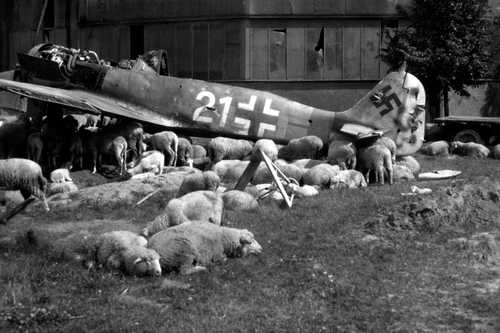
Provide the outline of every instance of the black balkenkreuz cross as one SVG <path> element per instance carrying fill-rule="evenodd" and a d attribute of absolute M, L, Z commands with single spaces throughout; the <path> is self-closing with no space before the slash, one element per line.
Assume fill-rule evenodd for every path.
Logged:
<path fill-rule="evenodd" d="M 397 107 L 401 106 L 402 104 L 396 93 L 393 93 L 389 95 L 385 95 L 391 90 L 391 85 L 386 85 L 381 91 L 374 94 L 369 97 L 371 101 L 376 108 L 381 108 L 379 107 L 383 106 L 387 107 L 380 111 L 380 115 L 383 116 L 385 115 L 394 109 L 393 104 L 390 102 L 394 101 Z"/>

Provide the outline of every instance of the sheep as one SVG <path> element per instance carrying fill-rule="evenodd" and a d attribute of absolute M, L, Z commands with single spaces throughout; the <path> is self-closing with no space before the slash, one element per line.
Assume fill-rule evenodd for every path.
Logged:
<path fill-rule="evenodd" d="M 349 189 L 362 187 L 366 187 L 367 183 L 362 173 L 356 170 L 341 170 L 331 178 L 330 189 L 346 188 L 350 188 Z"/>
<path fill-rule="evenodd" d="M 152 221 L 141 231 L 141 235 L 148 237 L 160 231 L 175 225 L 181 224 L 191 220 L 201 220 L 219 225 L 221 224 L 224 205 L 222 197 L 217 193 L 210 191 L 195 191 L 178 198 L 173 199 L 169 201 L 163 213 L 158 216 Z"/>
<path fill-rule="evenodd" d="M 392 138 L 386 136 L 382 136 L 376 140 L 374 144 L 379 144 L 384 146 L 388 148 L 391 154 L 391 158 L 393 165 L 396 161 L 396 156 L 397 148 L 396 144 Z"/>
<path fill-rule="evenodd" d="M 178 137 L 174 132 L 170 131 L 163 131 L 153 134 L 144 134 L 144 142 L 149 145 L 150 145 L 152 149 L 162 152 L 164 156 L 168 158 L 166 166 L 174 166 L 176 165 L 178 145 Z"/>
<path fill-rule="evenodd" d="M 219 262 L 232 257 L 244 257 L 250 254 L 256 254 L 261 253 L 262 249 L 261 245 L 256 241 L 254 236 L 249 230 L 217 226 L 212 224 L 197 221 L 193 221 L 161 231 L 152 237 L 149 242 L 148 247 L 153 249 L 159 253 L 160 257 L 160 264 L 164 272 L 177 271 L 184 275 L 207 270 L 206 266 Z"/>
<path fill-rule="evenodd" d="M 19 190 L 25 200 L 26 200 L 32 195 L 42 200 L 45 210 L 49 212 L 49 207 L 47 203 L 45 193 L 47 185 L 47 181 L 43 174 L 39 164 L 31 160 L 18 158 L 0 160 L 0 190 Z"/>
<path fill-rule="evenodd" d="M 450 152 L 458 155 L 467 156 L 480 159 L 488 157 L 491 151 L 486 147 L 484 145 L 472 142 L 468 142 L 464 143 L 459 141 L 453 141 L 450 145 Z"/>
<path fill-rule="evenodd" d="M 223 183 L 233 183 L 237 181 L 242 175 L 248 165 L 251 161 L 231 160 L 223 160 L 218 162 L 210 168 L 218 175 Z"/>
<path fill-rule="evenodd" d="M 406 166 L 412 172 L 415 177 L 417 176 L 421 169 L 420 163 L 412 156 L 398 156 L 396 164 L 403 166 Z"/>
<path fill-rule="evenodd" d="M 251 155 L 251 159 L 254 160 L 260 160 L 260 156 L 257 152 L 259 148 L 266 156 L 270 158 L 273 162 L 277 160 L 278 156 L 278 149 L 276 145 L 273 140 L 267 139 L 259 139 L 254 145 L 252 149 Z"/>
<path fill-rule="evenodd" d="M 241 191 L 237 190 L 231 190 L 220 194 L 223 200 L 224 204 L 224 209 L 227 210 L 237 211 L 248 210 L 252 210 L 257 209 L 259 205 L 254 196 L 246 192 Z"/>
<path fill-rule="evenodd" d="M 278 157 L 289 161 L 297 159 L 307 158 L 311 158 L 313 159 L 318 158 L 321 151 L 323 147 L 323 141 L 319 137 L 311 135 L 312 136 L 306 136 L 299 138 L 290 140 L 287 145 L 281 148 L 278 153 Z"/>
<path fill-rule="evenodd" d="M 131 176 L 150 171 L 161 175 L 163 171 L 164 165 L 164 160 L 165 160 L 164 156 L 161 152 L 153 150 L 154 151 L 146 151 L 141 155 L 139 160 L 135 166 L 127 170 L 127 173 Z"/>
<path fill-rule="evenodd" d="M 193 144 L 195 145 L 192 145 L 192 158 L 195 159 L 201 159 L 207 157 L 207 153 L 206 149 L 202 146 L 197 144 Z"/>
<path fill-rule="evenodd" d="M 43 143 L 40 132 L 34 132 L 29 135 L 27 139 L 27 158 L 37 163 L 40 163 L 42 154 L 43 147 Z"/>
<path fill-rule="evenodd" d="M 445 156 L 449 155 L 449 145 L 447 141 L 442 140 L 440 141 L 430 142 L 423 145 L 419 151 L 423 154 L 433 156 Z"/>
<path fill-rule="evenodd" d="M 128 145 L 127 141 L 123 136 L 119 136 L 113 133 L 99 132 L 94 132 L 86 131 L 86 141 L 85 145 L 92 157 L 92 173 L 96 173 L 98 166 L 100 169 L 101 163 L 102 155 L 112 155 L 117 162 L 120 169 L 120 175 L 122 175 L 126 167 L 127 151 Z"/>
<path fill-rule="evenodd" d="M 341 170 L 352 169 L 356 169 L 356 156 L 357 150 L 353 143 L 349 141 L 334 141 L 329 144 L 327 159 L 328 163 L 335 165 L 339 165 Z"/>
<path fill-rule="evenodd" d="M 394 177 L 395 180 L 415 180 L 415 176 L 411 169 L 408 166 L 396 163 L 393 167 Z"/>
<path fill-rule="evenodd" d="M 390 150 L 385 146 L 380 144 L 376 144 L 360 149 L 358 155 L 358 160 L 360 165 L 360 169 L 365 172 L 365 177 L 368 184 L 370 179 L 370 175 L 373 171 L 375 179 L 375 182 L 378 183 L 384 184 L 384 174 L 387 170 L 389 183 L 392 184 L 393 182 L 393 171 L 392 156 Z"/>
<path fill-rule="evenodd" d="M 495 159 L 500 159 L 500 144 L 495 145 L 492 149 L 492 151 L 491 156 Z"/>
<path fill-rule="evenodd" d="M 318 189 L 315 186 L 307 185 L 300 186 L 292 183 L 291 182 L 288 186 L 290 189 L 292 193 L 294 193 L 295 197 L 300 197 L 298 198 L 304 197 L 308 197 L 318 195 L 319 193 Z"/>
<path fill-rule="evenodd" d="M 78 191 L 78 187 L 71 181 L 67 181 L 69 182 L 55 183 L 49 183 L 48 186 L 47 191 L 47 195 L 50 196 L 59 193 L 65 193 L 74 192 Z"/>
<path fill-rule="evenodd" d="M 323 163 L 315 166 L 308 170 L 304 173 L 302 178 L 303 184 L 308 185 L 317 185 L 321 187 L 329 187 L 331 180 L 331 178 L 335 176 L 340 170 L 339 166 L 335 165 L 335 166 L 325 163 Z"/>
<path fill-rule="evenodd" d="M 160 256 L 154 249 L 146 248 L 147 242 L 145 238 L 130 231 L 111 231 L 98 236 L 96 247 L 96 256 L 98 264 L 110 269 L 122 269 L 125 273 L 139 276 L 146 275 L 161 276 Z"/>
<path fill-rule="evenodd" d="M 310 159 L 299 159 L 289 163 L 292 165 L 294 165 L 302 169 L 309 169 L 319 164 L 322 164 L 326 162 L 322 160 Z"/>
<path fill-rule="evenodd" d="M 218 175 L 213 171 L 206 171 L 202 173 L 194 173 L 186 176 L 183 180 L 179 189 L 177 193 L 177 197 L 183 196 L 188 193 L 200 190 L 216 191 L 220 183 L 220 179 Z"/>
<path fill-rule="evenodd" d="M 300 168 L 295 165 L 287 163 L 281 160 L 277 160 L 276 164 L 285 175 L 290 178 L 294 178 L 295 180 L 300 181 L 305 171 L 305 170 Z M 273 180 L 271 173 L 264 163 L 261 163 L 257 169 L 251 181 L 252 184 L 256 184 L 267 183 L 274 181 Z"/>
<path fill-rule="evenodd" d="M 188 165 L 190 160 L 192 160 L 193 150 L 191 142 L 188 139 L 184 138 L 178 138 L 177 162 L 176 166 L 184 166 Z"/>
<path fill-rule="evenodd" d="M 224 159 L 232 160 L 233 159 L 241 159 L 250 154 L 252 151 L 253 146 L 251 142 L 246 140 L 240 140 L 223 137 L 217 137 L 212 139 L 211 139 L 208 145 L 208 155 L 211 160 L 212 165 Z"/>
<path fill-rule="evenodd" d="M 58 183 L 71 182 L 73 181 L 71 177 L 70 176 L 70 172 L 68 168 L 60 168 L 53 170 L 50 174 L 50 181 L 53 183 Z"/>
<path fill-rule="evenodd" d="M 127 146 L 130 152 L 130 158 L 134 161 L 142 155 L 143 149 L 143 141 L 144 131 L 141 124 L 137 122 L 133 121 L 123 121 L 113 125 L 107 126 L 104 132 L 114 137 L 119 136 L 124 137 L 127 143 Z"/>

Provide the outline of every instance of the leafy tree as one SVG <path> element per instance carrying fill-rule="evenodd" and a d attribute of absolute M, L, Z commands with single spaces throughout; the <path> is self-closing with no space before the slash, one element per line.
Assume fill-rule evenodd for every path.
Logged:
<path fill-rule="evenodd" d="M 404 8 L 399 6 L 398 10 L 411 22 L 408 26 L 396 30 L 386 32 L 388 43 L 387 47 L 382 50 L 382 59 L 392 67 L 397 68 L 406 62 L 409 70 L 422 80 L 427 92 L 431 114 L 434 117 L 439 115 L 440 96 L 444 98 L 445 115 L 449 115 L 448 104 L 448 93 L 451 89 L 461 95 L 469 96 L 466 85 L 474 85 L 478 80 L 486 77 L 490 71 L 491 56 L 489 51 L 493 22 L 487 0 L 414 0 L 411 4 Z"/>

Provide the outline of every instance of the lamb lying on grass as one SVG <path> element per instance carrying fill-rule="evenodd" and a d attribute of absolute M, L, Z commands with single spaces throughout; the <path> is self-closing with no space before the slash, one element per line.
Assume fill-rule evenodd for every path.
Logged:
<path fill-rule="evenodd" d="M 455 141 L 450 144 L 450 153 L 457 154 L 463 156 L 467 156 L 480 159 L 481 158 L 486 158 L 490 155 L 490 150 L 482 144 L 471 142 L 464 143 L 459 141 Z"/>
<path fill-rule="evenodd" d="M 149 242 L 148 247 L 156 251 L 160 256 L 160 264 L 164 272 L 178 271 L 182 274 L 190 274 L 202 271 L 206 271 L 208 266 L 232 257 L 243 257 L 253 253 L 257 254 L 261 252 L 262 248 L 259 243 L 255 240 L 254 235 L 246 229 L 239 229 L 219 226 L 201 221 L 192 221 L 162 231 L 154 235 Z"/>
<path fill-rule="evenodd" d="M 433 156 L 445 156 L 449 155 L 449 145 L 447 141 L 441 140 L 440 141 L 436 141 L 427 143 L 423 145 L 421 149 L 419 151 L 423 154 Z"/>
<path fill-rule="evenodd" d="M 257 209 L 259 205 L 255 197 L 250 194 L 249 193 L 237 190 L 231 190 L 220 194 L 224 202 L 224 210 L 241 211 L 247 211 Z"/>
<path fill-rule="evenodd" d="M 147 275 L 160 276 L 161 270 L 158 253 L 152 249 L 146 247 L 147 241 L 145 238 L 129 231 L 111 231 L 98 236 L 96 246 L 96 256 L 98 264 L 111 269 L 117 269 L 122 270 L 127 274 L 141 276 Z"/>
<path fill-rule="evenodd" d="M 219 194 L 212 191 L 195 191 L 178 198 L 169 201 L 163 213 L 158 216 L 152 221 L 141 231 L 141 236 L 150 237 L 156 233 L 167 228 L 192 220 L 199 220 L 213 223 L 219 225 L 221 224 L 224 203 L 222 198 Z"/>
<path fill-rule="evenodd" d="M 8 159 L 0 160 L 0 190 L 5 190 L 14 191 L 19 190 L 25 200 L 29 198 L 32 195 L 42 200 L 46 211 L 49 211 L 49 207 L 47 203 L 45 193 L 47 185 L 47 181 L 43 175 L 40 165 L 28 159 L 14 158 Z"/>
<path fill-rule="evenodd" d="M 398 156 L 396 163 L 398 165 L 407 167 L 413 174 L 413 176 L 417 177 L 421 169 L 420 163 L 412 156 Z"/>
<path fill-rule="evenodd" d="M 363 175 L 359 171 L 353 170 L 340 170 L 337 174 L 332 177 L 330 187 L 332 189 L 349 188 L 349 189 L 362 187 L 366 187 L 367 185 L 366 181 Z"/>
<path fill-rule="evenodd" d="M 154 151 L 149 151 L 145 152 L 141 155 L 140 159 L 135 166 L 127 170 L 128 174 L 132 176 L 142 173 L 149 172 L 157 173 L 161 175 L 165 164 L 165 158 L 162 152 L 152 150 Z"/>
<path fill-rule="evenodd" d="M 329 187 L 331 180 L 340 170 L 339 166 L 335 165 L 336 166 L 325 163 L 314 166 L 303 174 L 302 180 L 305 185 L 315 185 L 319 186 L 323 188 Z"/>
<path fill-rule="evenodd" d="M 57 183 L 72 182 L 69 169 L 65 168 L 54 169 L 50 174 L 50 181 L 53 183 Z"/>

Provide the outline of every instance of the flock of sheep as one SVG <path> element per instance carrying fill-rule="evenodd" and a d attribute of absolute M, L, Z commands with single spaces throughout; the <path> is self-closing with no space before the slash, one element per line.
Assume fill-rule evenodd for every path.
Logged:
<path fill-rule="evenodd" d="M 120 270 L 132 275 L 148 275 L 159 276 L 163 272 L 178 271 L 184 275 L 205 270 L 208 265 L 228 257 L 241 257 L 253 253 L 260 253 L 262 248 L 249 230 L 224 227 L 223 210 L 250 210 L 258 208 L 258 201 L 272 185 L 273 177 L 262 161 L 245 190 L 225 190 L 234 186 L 252 160 L 260 159 L 259 150 L 268 156 L 286 176 L 297 180 L 287 188 L 298 196 L 312 196 L 322 189 L 330 189 L 366 187 L 368 183 L 392 183 L 398 179 L 414 180 L 420 170 L 419 162 L 410 156 L 396 156 L 396 143 L 388 137 L 382 137 L 363 145 L 356 145 L 348 140 L 336 139 L 326 144 L 317 136 L 307 136 L 291 140 L 284 146 L 277 145 L 270 139 L 261 139 L 256 142 L 220 137 L 212 138 L 206 146 L 197 145 L 171 131 L 164 131 L 151 134 L 145 133 L 140 124 L 133 122 L 120 122 L 111 125 L 96 127 L 82 114 L 49 119 L 39 131 L 28 135 L 27 146 L 30 152 L 33 134 L 40 135 L 41 147 L 50 147 L 44 151 L 32 151 L 29 155 L 34 161 L 2 153 L 7 159 L 0 160 L 0 188 L 20 191 L 25 198 L 33 195 L 43 200 L 48 211 L 45 195 L 48 183 L 42 172 L 41 162 L 49 164 L 51 184 L 71 182 L 69 165 L 85 166 L 81 159 L 90 155 L 90 168 L 94 173 L 100 166 L 100 161 L 104 154 L 111 157 L 120 173 L 133 177 L 146 172 L 161 174 L 170 167 L 187 166 L 192 167 L 192 173 L 185 176 L 175 197 L 165 204 L 164 210 L 139 233 L 127 231 L 114 231 L 98 235 L 75 233 L 51 243 L 48 250 L 91 266 L 100 266 Z M 500 159 L 500 144 L 490 150 L 480 144 L 439 141 L 427 144 L 422 149 L 422 153 L 432 155 L 455 153 L 480 158 L 491 156 Z M 63 138 L 53 132 L 58 128 L 68 136 Z M 281 201 L 281 194 L 276 191 L 272 197 Z M 6 139 L 0 127 L 0 140 Z M 54 142 L 55 138 L 65 144 Z"/>

